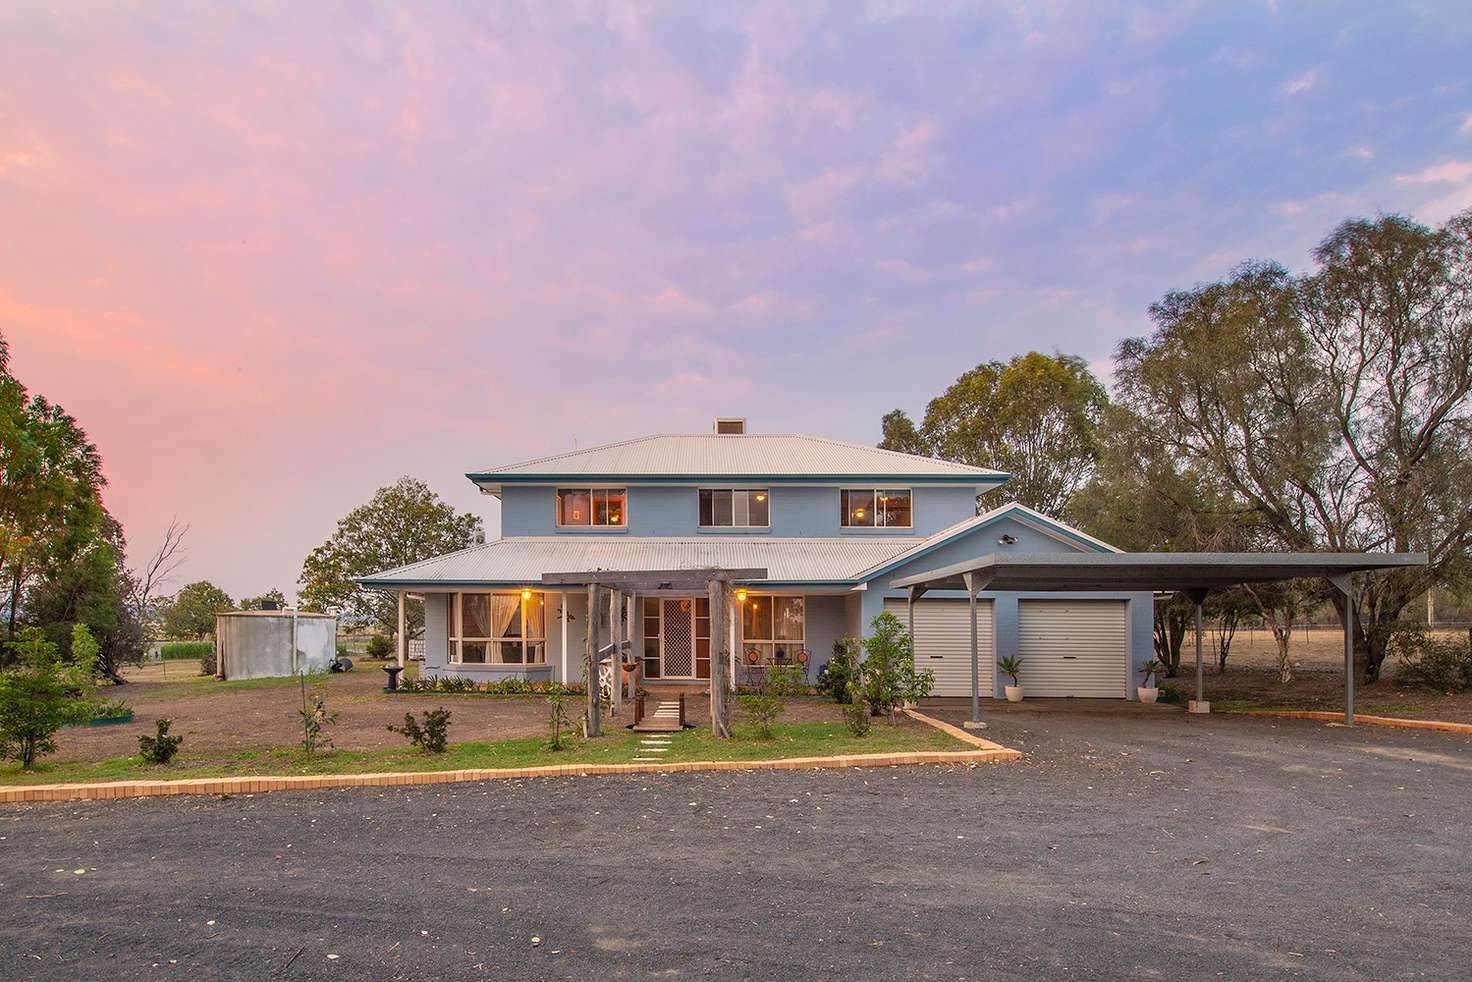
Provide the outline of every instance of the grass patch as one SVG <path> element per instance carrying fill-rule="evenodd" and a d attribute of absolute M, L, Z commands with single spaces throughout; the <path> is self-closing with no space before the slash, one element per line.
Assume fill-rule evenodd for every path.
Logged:
<path fill-rule="evenodd" d="M 426 771 L 539 766 L 580 763 L 624 763 L 640 755 L 640 735 L 619 727 L 594 740 L 573 737 L 564 751 L 548 751 L 546 737 L 452 744 L 444 754 L 431 756 L 405 748 L 359 751 L 331 750 L 306 759 L 298 749 L 267 747 L 193 754 L 182 751 L 170 766 L 150 766 L 134 755 L 95 762 L 55 763 L 27 772 L 14 765 L 0 768 L 0 784 L 40 784 L 251 776 L 317 775 L 396 771 Z M 784 758 L 910 751 L 954 751 L 972 749 L 933 727 L 912 722 L 897 726 L 878 724 L 865 737 L 853 737 L 842 723 L 778 723 L 770 739 L 758 738 L 751 727 L 734 726 L 732 741 L 715 741 L 707 726 L 671 735 L 668 753 L 657 755 L 663 760 L 768 760 Z"/>
<path fill-rule="evenodd" d="M 160 645 L 160 658 L 164 660 L 175 660 L 198 659 L 203 656 L 212 654 L 214 650 L 214 643 L 209 641 L 197 642 L 173 642 Z"/>
<path fill-rule="evenodd" d="M 1245 698 L 1211 700 L 1213 710 L 1225 712 L 1272 711 L 1272 712 L 1303 711 L 1306 707 Z"/>

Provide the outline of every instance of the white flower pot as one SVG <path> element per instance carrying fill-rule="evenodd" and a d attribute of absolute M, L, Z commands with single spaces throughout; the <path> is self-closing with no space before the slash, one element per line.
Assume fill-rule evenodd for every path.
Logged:
<path fill-rule="evenodd" d="M 1023 700 L 1024 695 L 1022 686 L 1018 685 L 1006 685 L 1004 688 L 1007 701 L 1012 702 L 1019 702 Z"/>
<path fill-rule="evenodd" d="M 1154 687 L 1138 686 L 1137 691 L 1140 702 L 1148 704 L 1152 704 L 1157 701 L 1159 693 L 1158 687 Z"/>

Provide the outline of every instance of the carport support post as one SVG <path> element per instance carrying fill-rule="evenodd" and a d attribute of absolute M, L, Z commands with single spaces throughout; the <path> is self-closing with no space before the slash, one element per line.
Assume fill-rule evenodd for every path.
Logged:
<path fill-rule="evenodd" d="M 1204 698 L 1203 651 L 1203 604 L 1208 592 L 1204 589 L 1192 589 L 1184 592 L 1194 605 L 1196 698 L 1188 705 L 1188 712 L 1203 714 L 1210 712 L 1210 704 Z"/>
<path fill-rule="evenodd" d="M 1342 618 L 1344 638 L 1345 676 L 1345 696 L 1346 702 L 1344 723 L 1348 726 L 1354 726 L 1354 662 L 1353 639 L 1354 601 L 1352 574 L 1345 573 L 1329 577 L 1330 582 L 1340 591 L 1343 597 L 1343 614 Z"/>
<path fill-rule="evenodd" d="M 729 665 L 729 640 L 728 623 L 731 619 L 728 600 L 729 584 L 721 577 L 708 581 L 707 592 L 709 627 L 711 638 L 709 694 L 711 711 L 712 733 L 716 739 L 730 739 L 729 704 L 730 695 L 726 676 Z"/>
<path fill-rule="evenodd" d="M 963 578 L 968 597 L 971 667 L 971 718 L 963 723 L 964 728 L 970 730 L 985 729 L 987 724 L 980 719 L 979 653 L 978 635 L 976 622 L 977 606 L 977 594 L 989 581 L 989 577 L 983 577 L 975 572 L 965 572 Z"/>

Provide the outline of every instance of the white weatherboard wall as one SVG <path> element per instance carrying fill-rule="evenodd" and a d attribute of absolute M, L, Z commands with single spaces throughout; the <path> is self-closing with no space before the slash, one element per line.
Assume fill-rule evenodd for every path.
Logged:
<path fill-rule="evenodd" d="M 1027 696 L 1066 696 L 1127 698 L 1129 679 L 1127 602 L 1115 600 L 1077 600 L 1023 599 L 1018 601 L 1018 654 L 1022 662 L 1019 677 Z"/>
<path fill-rule="evenodd" d="M 968 604 L 966 600 L 922 598 L 914 607 L 916 669 L 929 669 L 935 674 L 934 696 L 969 697 L 972 690 L 971 638 L 968 622 Z M 977 654 L 981 696 L 991 697 L 995 689 L 994 670 L 996 657 L 994 642 L 992 600 L 977 600 Z M 885 609 L 907 624 L 907 605 L 905 600 L 885 599 Z"/>

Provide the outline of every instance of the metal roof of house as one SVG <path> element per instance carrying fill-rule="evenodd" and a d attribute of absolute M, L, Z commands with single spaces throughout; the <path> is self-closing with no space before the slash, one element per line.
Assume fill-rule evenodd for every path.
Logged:
<path fill-rule="evenodd" d="M 856 574 L 925 540 L 920 537 L 785 538 L 712 535 L 690 538 L 577 535 L 502 539 L 358 580 L 363 586 L 384 588 L 431 587 L 438 585 L 519 585 L 540 583 L 544 572 L 558 570 L 594 570 L 645 571 L 713 568 L 767 568 L 769 582 L 794 583 L 851 582 Z"/>
<path fill-rule="evenodd" d="M 1182 591 L 1222 589 L 1248 583 L 1312 577 L 1334 577 L 1359 571 L 1411 567 L 1427 563 L 1425 553 L 1115 553 L 1044 553 L 992 554 L 895 579 L 891 585 L 897 588 L 913 586 L 931 589 L 965 589 L 964 575 L 971 572 L 987 589 L 1007 591 L 1134 590 Z"/>
<path fill-rule="evenodd" d="M 723 478 L 755 480 L 815 478 L 836 479 L 894 479 L 999 484 L 1011 476 L 1005 472 L 903 453 L 827 438 L 795 434 L 656 434 L 611 444 L 573 451 L 471 473 L 468 477 L 491 488 L 502 483 L 573 479 L 658 480 Z"/>

